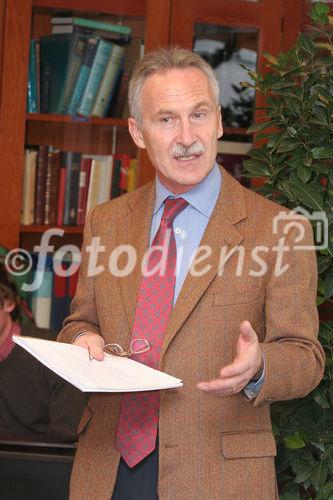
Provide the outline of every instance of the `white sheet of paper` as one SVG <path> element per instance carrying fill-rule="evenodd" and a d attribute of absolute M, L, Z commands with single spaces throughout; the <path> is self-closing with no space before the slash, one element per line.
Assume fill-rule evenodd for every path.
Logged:
<path fill-rule="evenodd" d="M 181 380 L 158 370 L 149 367 L 143 364 L 127 358 L 115 356 L 105 356 L 104 361 L 89 360 L 88 351 L 80 346 L 35 338 L 19 336 L 13 336 L 14 342 L 21 346 L 47 367 L 84 392 L 132 392 L 163 389 L 179 387 L 183 385 Z"/>

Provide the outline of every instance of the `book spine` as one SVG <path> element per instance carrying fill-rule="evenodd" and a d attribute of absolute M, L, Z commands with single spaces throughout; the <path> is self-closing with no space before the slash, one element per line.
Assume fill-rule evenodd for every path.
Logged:
<path fill-rule="evenodd" d="M 53 332 L 59 333 L 62 327 L 63 321 L 68 314 L 67 284 L 67 277 L 53 272 L 53 286 L 51 302 L 51 308 L 50 327 Z M 63 263 L 61 263 L 61 264 L 63 268 Z"/>
<path fill-rule="evenodd" d="M 47 256 L 45 264 L 45 269 L 38 269 L 35 264 L 34 275 L 34 280 L 40 279 L 41 283 L 38 289 L 33 292 L 31 301 L 32 303 L 32 311 L 37 327 L 42 328 L 50 328 L 51 304 L 53 277 L 53 273 L 52 269 L 53 265 L 53 260 L 51 256 Z M 35 262 L 39 259 L 34 254 L 33 258 L 33 262 Z"/>
<path fill-rule="evenodd" d="M 87 83 L 96 52 L 99 41 L 96 37 L 91 37 L 88 41 L 82 64 L 79 71 L 78 75 L 68 107 L 68 114 L 74 115 L 77 111 L 82 96 Z"/>
<path fill-rule="evenodd" d="M 82 158 L 81 160 L 79 182 L 78 207 L 77 212 L 77 225 L 84 225 L 85 221 L 88 192 L 90 176 L 91 167 L 92 159 L 90 158 Z"/>
<path fill-rule="evenodd" d="M 50 146 L 49 148 L 47 162 L 46 187 L 45 196 L 44 223 L 47 225 L 51 225 L 56 223 L 57 217 L 58 195 L 59 184 L 60 164 L 60 151 Z"/>
<path fill-rule="evenodd" d="M 48 65 L 44 66 L 43 65 L 41 76 L 41 112 L 44 113 L 48 113 L 50 109 L 50 102 L 51 96 L 50 98 L 51 88 L 51 67 Z"/>
<path fill-rule="evenodd" d="M 115 159 L 120 160 L 121 164 L 120 173 L 119 183 L 119 187 L 121 194 L 123 194 L 127 192 L 128 183 L 128 179 L 130 164 L 130 156 L 127 154 L 117 154 L 113 156 Z"/>
<path fill-rule="evenodd" d="M 117 117 L 121 117 L 124 109 L 127 98 L 128 91 L 129 77 L 129 73 L 122 69 L 120 76 L 114 95 L 112 97 L 107 115 L 108 116 Z"/>
<path fill-rule="evenodd" d="M 69 104 L 74 88 L 77 77 L 83 60 L 85 47 L 86 47 L 87 41 L 86 36 L 78 34 L 74 34 L 74 35 L 67 73 L 60 100 L 57 112 L 61 114 L 65 114 L 68 110 Z"/>
<path fill-rule="evenodd" d="M 25 156 L 23 182 L 22 205 L 21 219 L 21 223 L 26 225 L 33 224 L 34 220 L 34 209 L 35 187 L 36 170 L 37 156 L 37 151 L 30 149 L 26 149 Z"/>
<path fill-rule="evenodd" d="M 37 65 L 36 44 L 36 40 L 31 38 L 30 43 L 29 66 L 29 70 L 27 98 L 27 109 L 29 113 L 34 113 L 38 111 L 37 102 Z"/>
<path fill-rule="evenodd" d="M 106 67 L 105 73 L 102 80 L 96 96 L 95 102 L 91 112 L 92 116 L 96 116 L 103 117 L 105 116 L 109 106 L 119 74 L 120 73 L 123 60 L 124 52 L 124 48 L 113 44 L 112 49 L 111 55 L 108 63 Z"/>
<path fill-rule="evenodd" d="M 105 156 L 101 156 L 99 162 L 100 160 L 101 176 L 99 186 L 97 204 L 99 204 L 110 200 L 111 192 L 111 188 L 113 169 L 113 155 L 107 155 Z"/>
<path fill-rule="evenodd" d="M 77 207 L 78 203 L 79 181 L 79 177 L 81 158 L 81 153 L 66 152 L 64 153 L 66 165 L 66 188 L 65 195 L 64 218 L 64 225 L 77 225 Z"/>
<path fill-rule="evenodd" d="M 36 175 L 35 205 L 35 215 L 34 220 L 35 224 L 44 224 L 44 214 L 45 200 L 46 180 L 47 166 L 48 146 L 41 145 L 38 149 L 38 153 Z"/>
<path fill-rule="evenodd" d="M 137 158 L 132 158 L 130 161 L 130 165 L 129 169 L 128 178 L 127 192 L 129 193 L 134 191 L 137 187 L 138 164 L 138 162 Z"/>
<path fill-rule="evenodd" d="M 66 179 L 66 166 L 62 164 L 61 165 L 60 171 L 59 188 L 58 202 L 57 217 L 57 223 L 58 227 L 63 225 L 63 218 L 65 201 Z M 61 158 L 63 158 L 63 154 L 61 154 Z"/>
<path fill-rule="evenodd" d="M 41 108 L 41 83 L 40 62 L 40 41 L 36 40 L 35 46 L 36 52 L 36 78 L 37 98 L 37 112 L 40 112 Z"/>
<path fill-rule="evenodd" d="M 120 159 L 115 157 L 114 159 L 113 166 L 112 184 L 111 189 L 111 199 L 115 198 L 121 195 L 120 185 L 121 167 L 121 161 Z"/>
<path fill-rule="evenodd" d="M 84 116 L 90 116 L 94 103 L 100 84 L 105 72 L 108 61 L 111 55 L 112 48 L 112 44 L 104 41 L 105 40 L 100 40 L 86 86 L 79 106 L 77 110 L 77 114 Z"/>
<path fill-rule="evenodd" d="M 95 29 L 96 30 L 100 30 L 111 31 L 122 34 L 127 35 L 131 35 L 131 27 L 127 26 L 98 21 L 93 20 L 84 18 L 74 17 L 73 24 L 76 25 Z"/>

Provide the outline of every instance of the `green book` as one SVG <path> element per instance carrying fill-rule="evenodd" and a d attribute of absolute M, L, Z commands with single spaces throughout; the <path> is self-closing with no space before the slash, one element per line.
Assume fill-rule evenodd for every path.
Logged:
<path fill-rule="evenodd" d="M 73 33 L 73 37 L 71 45 L 71 50 L 65 79 L 57 111 L 58 113 L 63 114 L 67 113 L 69 106 L 70 101 L 75 85 L 81 65 L 83 60 L 88 38 L 84 35 L 77 33 Z"/>
<path fill-rule="evenodd" d="M 107 64 L 109 60 L 112 49 L 112 44 L 101 39 L 98 45 L 94 60 L 89 75 L 84 92 L 83 93 L 80 104 L 77 110 L 77 114 L 84 116 L 90 116 L 97 94 L 98 90 L 106 69 Z"/>
<path fill-rule="evenodd" d="M 112 43 L 112 48 L 111 55 L 107 64 L 105 72 L 98 90 L 93 108 L 91 114 L 92 116 L 96 116 L 103 117 L 106 115 L 115 87 L 117 81 L 121 70 L 124 57 L 125 48 Z"/>
<path fill-rule="evenodd" d="M 40 38 L 40 51 L 41 79 L 42 85 L 41 92 L 42 112 L 47 113 L 57 113 L 59 104 L 66 78 L 70 57 L 71 50 L 74 34 L 54 34 L 46 36 Z"/>
<path fill-rule="evenodd" d="M 128 26 L 114 24 L 107 22 L 98 21 L 84 18 L 74 17 L 73 20 L 73 25 L 91 28 L 98 30 L 112 31 L 118 33 L 126 35 L 131 35 L 131 28 Z"/>

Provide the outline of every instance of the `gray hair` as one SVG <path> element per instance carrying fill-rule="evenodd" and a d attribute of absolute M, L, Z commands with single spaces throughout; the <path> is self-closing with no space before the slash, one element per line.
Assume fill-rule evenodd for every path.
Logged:
<path fill-rule="evenodd" d="M 165 72 L 172 69 L 178 69 L 195 68 L 203 72 L 207 77 L 215 100 L 217 105 L 219 104 L 219 85 L 212 67 L 198 54 L 187 49 L 176 46 L 172 46 L 167 48 L 159 48 L 152 52 L 147 53 L 136 65 L 132 74 L 129 86 L 129 96 L 128 94 L 130 115 L 140 124 L 142 120 L 142 111 L 141 94 L 143 85 L 148 77 L 156 73 Z"/>

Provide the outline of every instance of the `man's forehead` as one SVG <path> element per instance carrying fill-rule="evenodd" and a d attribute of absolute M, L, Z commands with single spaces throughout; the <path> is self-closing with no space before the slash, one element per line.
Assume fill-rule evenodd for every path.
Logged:
<path fill-rule="evenodd" d="M 175 101 L 193 100 L 199 102 L 206 100 L 209 102 L 212 96 L 212 91 L 207 77 L 200 69 L 194 68 L 186 68 L 182 69 L 170 69 L 157 72 L 149 76 L 145 82 L 142 89 L 142 94 L 143 100 L 152 104 L 152 100 L 158 101 L 160 107 L 164 101 L 168 102 Z"/>

